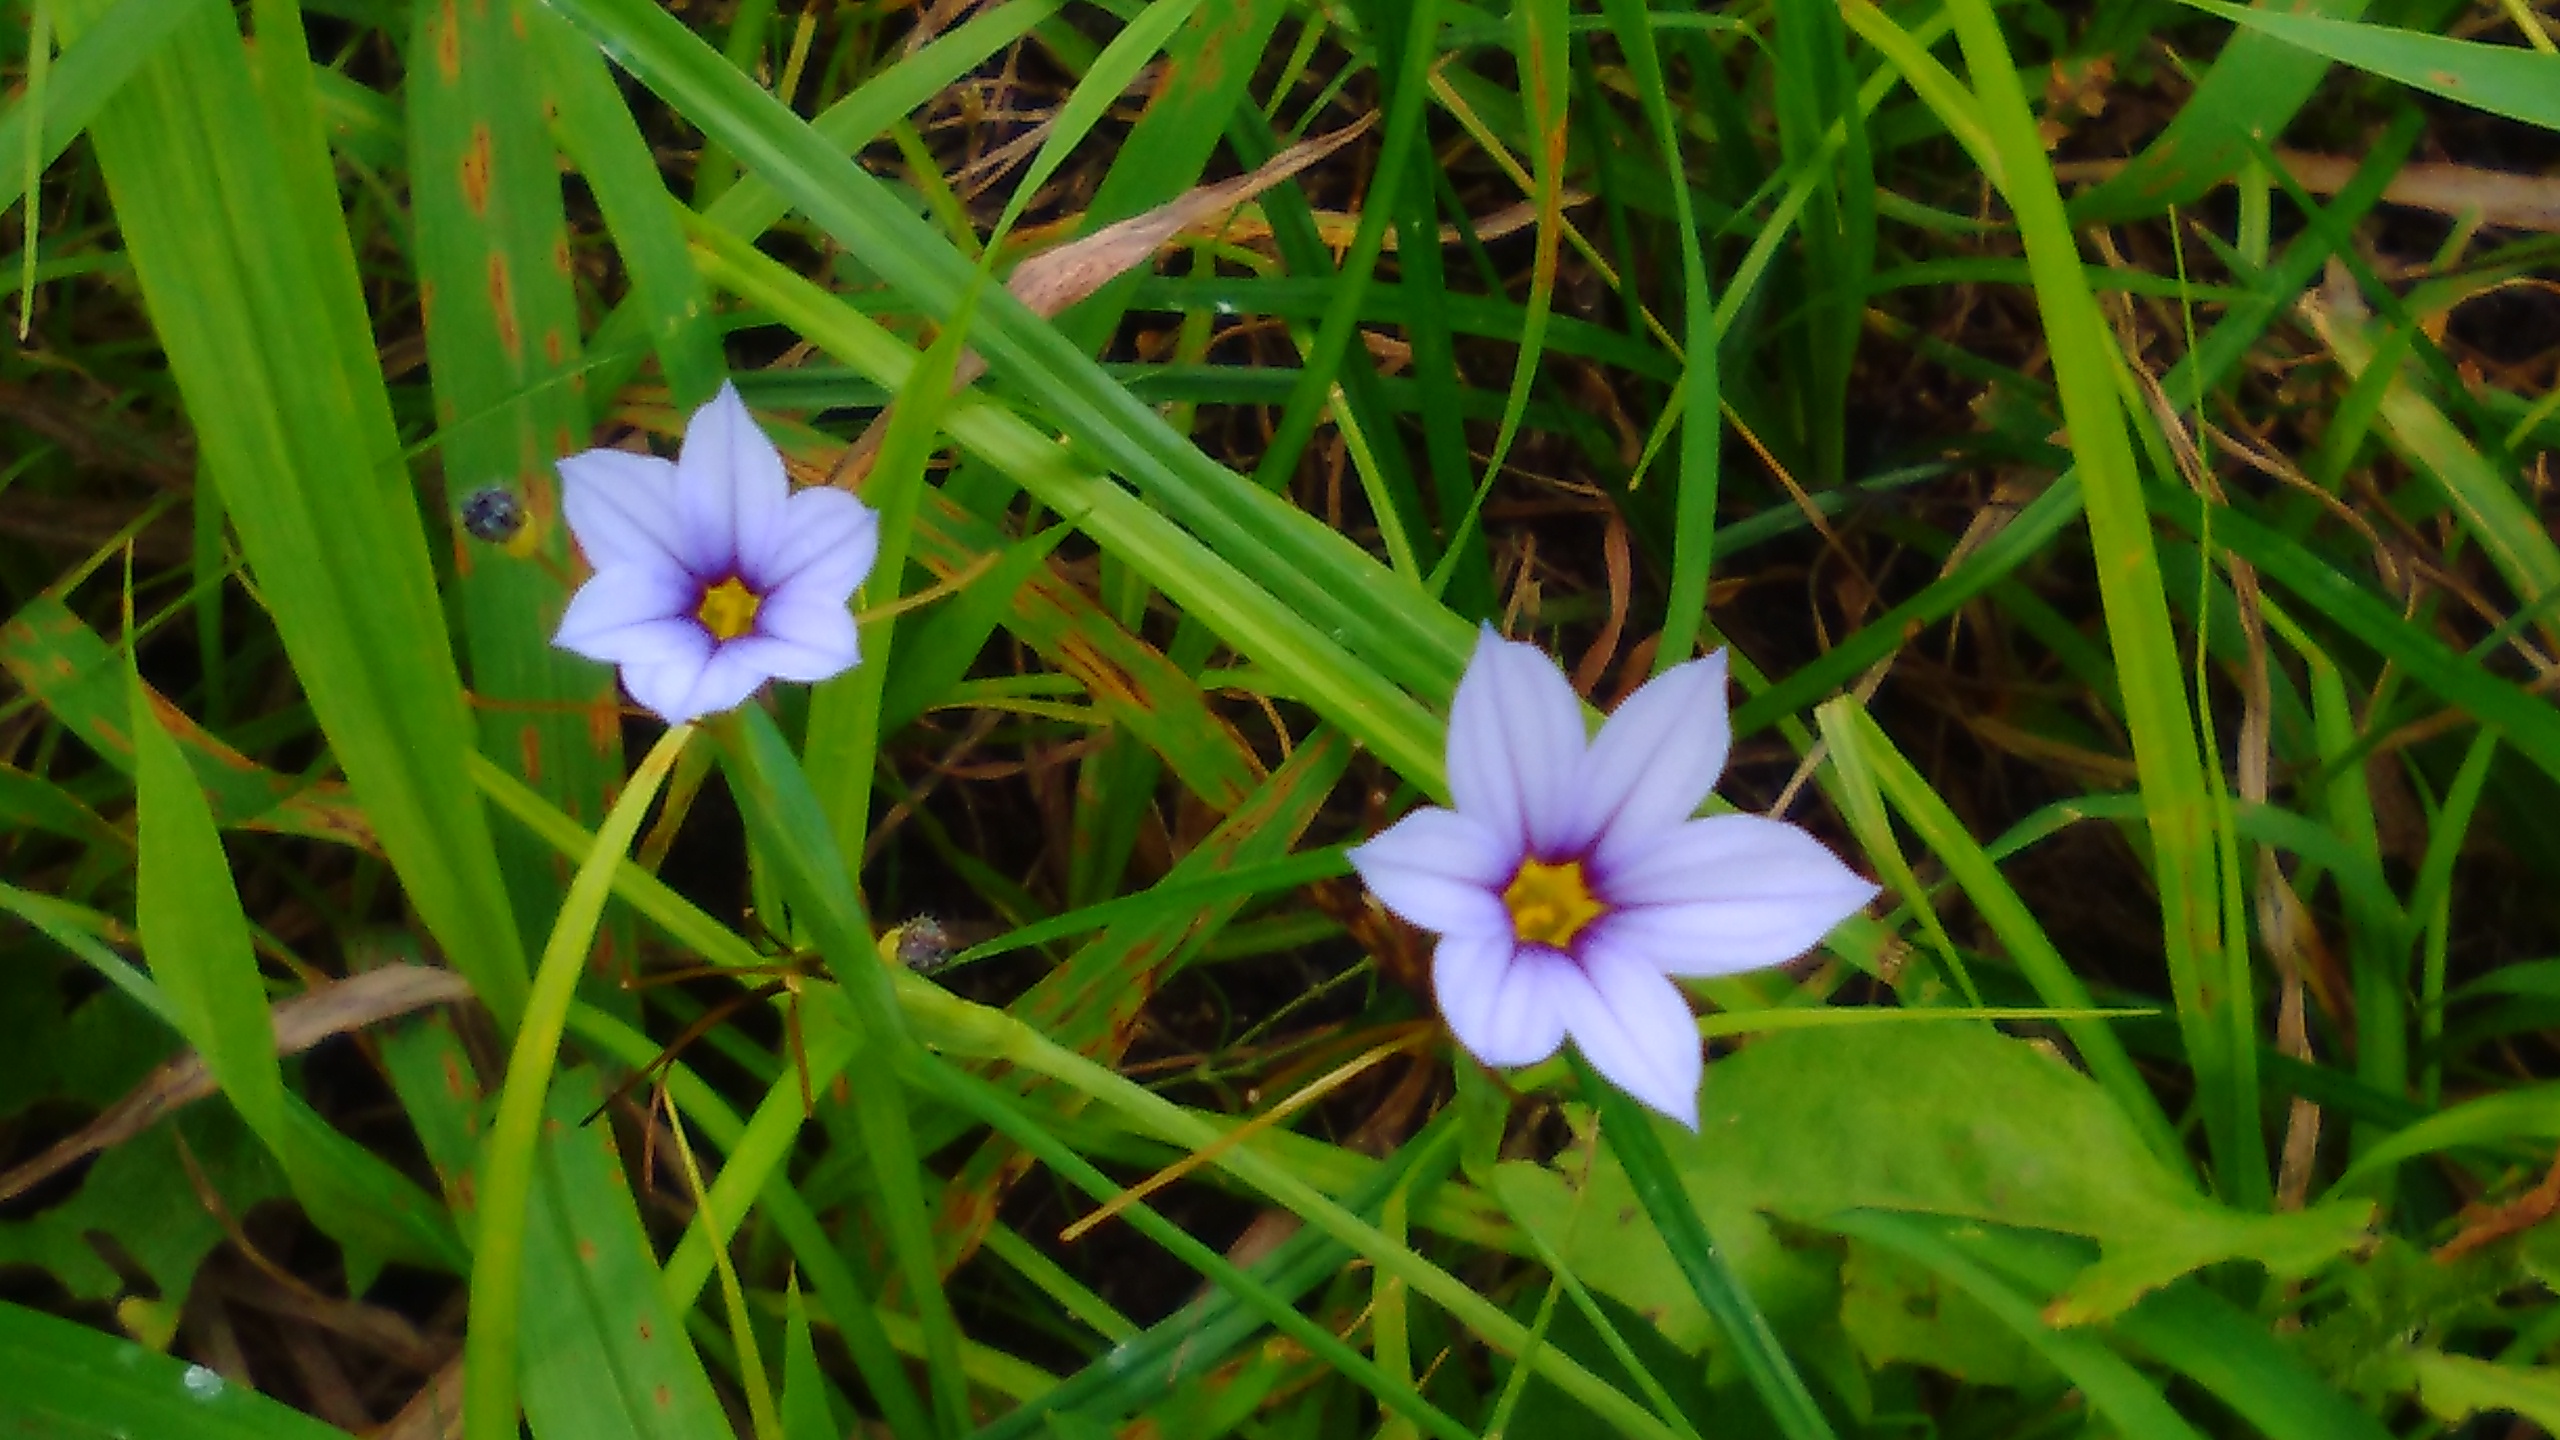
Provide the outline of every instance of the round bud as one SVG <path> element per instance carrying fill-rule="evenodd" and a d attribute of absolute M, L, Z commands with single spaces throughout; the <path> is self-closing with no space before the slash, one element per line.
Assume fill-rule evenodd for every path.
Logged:
<path fill-rule="evenodd" d="M 463 526 L 474 537 L 494 545 L 504 545 L 524 530 L 528 518 L 524 506 L 515 493 L 501 485 L 491 485 L 472 492 L 461 502 L 460 515 Z"/>

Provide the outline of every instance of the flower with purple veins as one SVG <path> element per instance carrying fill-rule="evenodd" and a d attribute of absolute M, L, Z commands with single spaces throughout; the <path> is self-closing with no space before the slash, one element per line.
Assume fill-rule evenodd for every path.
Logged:
<path fill-rule="evenodd" d="M 780 456 L 729 384 L 692 415 L 676 461 L 599 448 L 558 461 L 566 521 L 595 572 L 573 597 L 552 642 L 561 648 L 617 666 L 632 700 L 674 725 L 737 706 L 769 678 L 811 683 L 841 673 L 859 660 L 857 632 L 848 601 L 875 561 L 877 515 L 853 495 L 823 487 L 792 492 Z"/>
<path fill-rule="evenodd" d="M 1731 743 L 1723 652 L 1675 666 L 1642 685 L 1587 741 L 1582 705 L 1554 663 L 1532 646 L 1503 640 L 1487 626 L 1457 690 L 1448 729 L 1447 777 L 1455 808 L 1423 807 L 1348 854 L 1353 867 L 1388 910 L 1439 937 L 1432 970 L 1440 1010 L 1457 1041 L 1487 1066 L 1522 1066 L 1546 1059 L 1568 1036 L 1598 1073 L 1652 1108 L 1695 1129 L 1703 1052 L 1691 1009 L 1672 978 L 1722 975 L 1779 963 L 1801 953 L 1879 893 L 1797 826 L 1742 813 L 1692 819 L 1720 776 Z"/>

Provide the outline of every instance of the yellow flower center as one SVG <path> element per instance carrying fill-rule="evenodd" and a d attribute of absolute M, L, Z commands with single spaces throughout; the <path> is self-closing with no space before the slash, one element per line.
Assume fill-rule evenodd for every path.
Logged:
<path fill-rule="evenodd" d="M 1568 951 L 1575 937 L 1609 908 L 1592 895 L 1578 860 L 1553 864 L 1530 858 L 1524 862 L 1502 896 L 1513 918 L 1516 939 Z"/>
<path fill-rule="evenodd" d="M 726 642 L 751 632 L 762 598 L 734 575 L 705 590 L 696 615 L 717 642 Z"/>

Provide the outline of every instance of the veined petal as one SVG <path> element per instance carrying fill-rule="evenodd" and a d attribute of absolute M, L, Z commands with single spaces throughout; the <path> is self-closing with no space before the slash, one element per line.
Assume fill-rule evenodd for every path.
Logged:
<path fill-rule="evenodd" d="M 1794 825 L 1758 816 L 1728 815 L 1696 819 L 1640 845 L 1619 846 L 1604 837 L 1596 863 L 1598 885 L 1614 908 L 1594 927 L 1611 946 L 1640 954 L 1657 969 L 1683 976 L 1719 975 L 1778 963 L 1800 954 L 1877 895 L 1877 887 L 1852 872 L 1819 842 Z"/>
<path fill-rule="evenodd" d="M 664 656 L 670 645 L 682 645 L 680 631 L 700 635 L 702 626 L 683 612 L 697 590 L 694 580 L 662 557 L 649 563 L 620 564 L 596 572 L 573 596 L 552 641 L 555 646 L 608 663 L 652 663 Z"/>
<path fill-rule="evenodd" d="M 706 577 L 744 568 L 746 560 L 775 554 L 785 532 L 784 511 L 790 490 L 780 454 L 756 424 L 732 385 L 724 382 L 721 392 L 692 415 L 677 462 L 677 492 L 689 562 Z"/>
<path fill-rule="evenodd" d="M 1433 971 L 1435 993 L 1443 1018 L 1458 1041 L 1480 1061 L 1489 1066 L 1508 1067 L 1535 1063 L 1554 1053 L 1566 1031 L 1552 992 L 1565 983 L 1580 983 L 1573 960 L 1543 946 L 1517 946 L 1506 936 L 1445 935 L 1436 946 Z"/>
<path fill-rule="evenodd" d="M 827 679 L 852 667 L 859 655 L 857 629 L 843 599 L 788 591 L 767 598 L 758 612 L 756 633 L 729 642 L 723 649 L 737 652 L 741 662 L 755 665 L 773 678 L 806 683 Z"/>
<path fill-rule="evenodd" d="M 1581 704 L 1553 660 L 1531 645 L 1503 640 L 1487 625 L 1455 694 L 1448 733 L 1447 775 L 1456 808 L 1503 838 L 1518 837 L 1531 851 L 1550 858 L 1563 855 L 1573 816 L 1571 791 L 1586 743 Z"/>
<path fill-rule="evenodd" d="M 1593 937 L 1580 944 L 1575 983 L 1554 985 L 1552 1001 L 1576 1047 L 1600 1075 L 1647 1106 L 1695 1130 L 1698 1123 L 1698 1089 L 1703 1067 L 1703 1048 L 1689 1004 L 1668 978 L 1644 960 Z"/>
<path fill-rule="evenodd" d="M 871 507 L 844 491 L 811 487 L 788 496 L 783 533 L 771 555 L 758 557 L 752 562 L 760 581 L 770 590 L 805 587 L 833 595 L 840 605 L 869 574 L 878 550 L 878 517 Z"/>
<path fill-rule="evenodd" d="M 1347 854 L 1348 859 L 1365 884 L 1389 910 L 1417 927 L 1444 934 L 1512 938 L 1512 920 L 1498 893 L 1521 863 L 1518 845 L 1498 838 L 1486 827 L 1456 811 L 1425 806 Z"/>
<path fill-rule="evenodd" d="M 702 712 L 684 708 L 711 657 L 713 647 L 708 632 L 696 631 L 697 642 L 693 647 L 673 649 L 664 657 L 649 663 L 625 664 L 621 670 L 622 684 L 635 703 L 657 715 L 671 725 L 685 723 Z"/>
<path fill-rule="evenodd" d="M 1691 817 L 1711 792 L 1726 762 L 1731 740 L 1725 652 L 1675 666 L 1643 684 L 1610 715 L 1584 755 L 1572 793 L 1574 823 L 1564 843 L 1576 850 L 1601 837 L 1659 833 Z"/>
<path fill-rule="evenodd" d="M 627 564 L 684 565 L 689 554 L 675 497 L 676 469 L 672 463 L 657 457 L 600 448 L 561 458 L 555 467 L 561 478 L 563 512 L 572 533 L 590 565 L 599 570 Z"/>

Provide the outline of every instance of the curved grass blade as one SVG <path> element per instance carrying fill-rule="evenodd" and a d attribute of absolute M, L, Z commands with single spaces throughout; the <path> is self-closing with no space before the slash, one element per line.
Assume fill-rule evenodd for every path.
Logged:
<path fill-rule="evenodd" d="M 806 928 L 847 1000 L 857 1043 L 879 1063 L 893 1064 L 914 1046 L 892 992 L 888 970 L 879 960 L 852 870 L 833 839 L 822 805 L 769 715 L 750 705 L 717 721 L 725 774 L 747 824 L 751 847 L 772 870 L 798 924 Z M 925 1173 L 912 1130 L 905 1095 L 899 1086 L 863 1085 L 853 1090 L 855 1118 L 880 1224 L 924 1335 L 935 1416 L 942 1433 L 956 1435 L 966 1428 L 967 1406 L 958 1327 L 935 1257 L 920 1180 Z"/>
<path fill-rule="evenodd" d="M 971 1440 L 1014 1440 L 1036 1432 L 1045 1417 L 1057 1411 L 1111 1417 L 1139 1412 L 1181 1373 L 1198 1373 L 1222 1362 L 1235 1348 L 1279 1317 L 1261 1304 L 1265 1297 L 1219 1286 L 1173 1316 L 1117 1343 L 1104 1355 L 1031 1402 L 975 1433 Z M 1444 1178 L 1455 1159 L 1455 1128 L 1444 1123 L 1406 1143 L 1342 1198 L 1345 1207 L 1364 1215 L 1380 1212 L 1391 1196 L 1426 1192 Z M 1307 1292 L 1338 1275 L 1350 1256 L 1339 1244 L 1315 1231 L 1301 1230 L 1246 1273 L 1259 1279 L 1283 1306 L 1292 1306 Z M 1373 1385 L 1373 1393 L 1411 1418 L 1428 1405 L 1418 1398 L 1387 1401 L 1390 1392 L 1413 1396 L 1411 1386 Z M 1117 1193 L 1096 1194 L 1096 1200 L 1116 1201 Z M 1130 1210 L 1122 1212 L 1135 1225 L 1146 1227 Z M 1214 1283 L 1217 1272 L 1203 1271 Z"/>
<path fill-rule="evenodd" d="M 174 741 L 156 722 L 135 726 L 137 829 L 136 914 L 146 956 L 178 1029 L 260 1142 L 275 1155 L 312 1218 L 344 1246 L 351 1278 L 364 1289 L 386 1258 L 438 1265 L 459 1261 L 459 1248 L 432 1202 L 378 1158 L 319 1121 L 285 1086 L 275 1031 L 249 929 L 210 807 Z M 127 669 L 136 714 L 150 713 L 138 673 Z"/>
<path fill-rule="evenodd" d="M 2449 100 L 2548 130 L 2560 130 L 2560 56 L 2287 10 L 2243 8 L 2210 0 L 2181 1 L 2303 50 Z"/>
<path fill-rule="evenodd" d="M 1364 742 L 1415 783 L 1436 789 L 1441 779 L 1441 726 L 1378 669 L 1354 661 L 1334 634 L 1320 629 L 1293 602 L 1262 587 L 1152 505 L 1084 466 L 1041 431 L 1008 410 L 966 392 L 953 399 L 943 421 L 948 434 L 1126 560 L 1136 572 L 1239 650 L 1273 670 L 1296 695 Z M 704 268 L 720 285 L 775 314 L 809 339 L 892 389 L 904 386 L 918 360 L 915 352 L 876 322 L 740 243 L 705 230 L 698 234 Z M 1325 574 L 1370 612 L 1426 613 L 1454 627 L 1455 618 L 1428 603 L 1410 579 L 1389 573 L 1363 554 L 1352 550 Z"/>
<path fill-rule="evenodd" d="M 2167 128 L 2117 173 L 2071 201 L 2075 223 L 2119 222 L 2191 203 L 2246 167 L 2265 137 L 2280 135 L 2316 90 L 2328 67 L 2316 56 L 2256 27 L 2246 27 L 2217 53 L 2210 71 L 2178 107 Z M 2286 8 L 2352 22 L 2367 8 L 2368 0 L 2293 0 Z"/>
<path fill-rule="evenodd" d="M 512 1440 L 517 1433 L 520 1324 L 526 1276 L 526 1233 L 535 1191 L 540 1132 L 567 1013 L 615 871 L 692 729 L 680 725 L 668 731 L 641 763 L 612 809 L 572 881 L 542 958 L 514 1046 L 498 1114 L 484 1142 L 476 1197 L 479 1210 L 466 1347 L 465 1434 L 471 1440 Z"/>
<path fill-rule="evenodd" d="M 1470 1432 L 1408 1388 L 1389 1383 L 1370 1362 L 1325 1328 L 1299 1315 L 1285 1291 L 1232 1264 L 1142 1203 L 1125 1206 L 1118 1215 L 1284 1333 L 1371 1391 L 1382 1404 L 1444 1440 L 1463 1440 Z M 923 1063 L 944 1073 L 937 1089 L 1038 1157 L 1047 1166 L 1097 1200 L 1117 1199 L 1122 1188 L 1052 1134 L 1040 1121 L 1021 1112 L 1013 1099 L 978 1077 L 928 1055 Z M 975 1440 L 1025 1433 L 1010 1418 L 979 1433 Z M 1045 1405 L 1028 1411 L 1033 1424 L 1051 1417 L 1058 1407 Z M 1209 1316 L 1184 1314 L 1184 1330 L 1209 1323 Z M 1177 1335 L 1173 1358 L 1178 1363 L 1182 1346 Z M 1310 1285 L 1326 1277 L 1306 1276 Z"/>
<path fill-rule="evenodd" d="M 1917 91 L 1962 138 L 2011 203 L 2025 248 L 2079 476 L 2108 634 L 2119 669 L 2135 763 L 2149 818 L 2166 964 L 2218 1181 L 2245 1205 L 2264 1206 L 2273 1194 L 2265 1143 L 2259 1124 L 2252 984 L 2246 947 L 2218 941 L 2223 905 L 2203 761 L 2137 466 L 2116 383 L 2115 344 L 2097 308 L 1997 15 L 1981 0 L 1954 0 L 1950 7 L 1975 90 L 1951 95 L 1948 75 L 1893 22 L 1860 0 L 1844 11 L 1859 33 L 1890 49 Z"/>
<path fill-rule="evenodd" d="M 211 9 L 214 0 L 120 0 L 81 31 L 82 41 L 52 60 L 41 91 L 31 87 L 0 116 L 0 211 L 26 196 L 29 182 L 54 163 L 124 83 L 197 11 Z M 17 157 L 33 163 L 8 164 Z"/>

